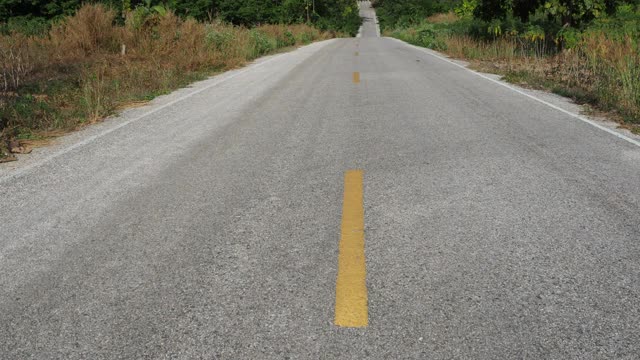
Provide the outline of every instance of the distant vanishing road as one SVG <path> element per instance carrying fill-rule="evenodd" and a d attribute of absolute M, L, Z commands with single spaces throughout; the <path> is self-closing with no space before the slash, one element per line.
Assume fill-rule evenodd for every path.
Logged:
<path fill-rule="evenodd" d="M 64 138 L 21 161 L 0 168 L 0 359 L 640 359 L 640 142 L 573 115 L 554 96 L 542 101 L 461 67 L 433 53 L 378 35 L 372 10 L 365 1 L 361 13 L 366 17 L 360 38 L 330 40 L 260 60 L 245 68 L 222 74 Z"/>

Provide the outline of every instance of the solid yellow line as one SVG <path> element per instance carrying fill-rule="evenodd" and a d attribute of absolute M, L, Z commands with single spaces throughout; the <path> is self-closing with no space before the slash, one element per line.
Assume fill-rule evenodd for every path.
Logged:
<path fill-rule="evenodd" d="M 359 56 L 359 52 L 356 51 L 355 54 L 355 56 Z"/>
<path fill-rule="evenodd" d="M 350 170 L 345 173 L 341 237 L 339 246 L 338 273 L 336 287 L 335 318 L 335 325 L 343 327 L 364 327 L 368 325 L 368 315 L 365 256 L 364 249 L 364 217 L 363 194 L 363 170 Z"/>
<path fill-rule="evenodd" d="M 353 83 L 360 83 L 360 73 L 358 72 L 353 72 Z"/>

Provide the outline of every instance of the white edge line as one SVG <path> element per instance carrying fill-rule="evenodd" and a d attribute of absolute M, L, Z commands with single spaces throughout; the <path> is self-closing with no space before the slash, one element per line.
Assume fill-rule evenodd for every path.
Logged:
<path fill-rule="evenodd" d="M 290 52 L 276 55 L 268 59 L 258 63 L 249 64 L 246 68 L 239 70 L 235 73 L 218 80 L 202 88 L 187 94 L 177 99 L 171 101 L 163 105 L 154 108 L 136 117 L 125 121 L 100 133 L 90 136 L 76 143 L 50 155 L 45 157 L 40 160 L 20 168 L 0 178 L 0 183 L 4 182 L 10 179 L 21 176 L 38 167 L 58 157 L 90 143 L 130 124 L 138 121 L 146 117 L 176 104 L 193 96 L 203 92 L 245 73 L 260 67 L 284 56 L 290 54 Z M 226 73 L 221 73 L 216 76 L 222 76 Z"/>
<path fill-rule="evenodd" d="M 391 39 L 406 45 L 417 49 L 441 60 L 466 70 L 480 77 L 502 86 L 536 101 L 573 117 L 595 127 L 630 143 L 640 147 L 640 141 L 638 141 L 618 132 L 601 125 L 581 115 L 571 112 L 546 101 L 522 91 L 499 80 L 496 80 L 489 77 L 460 64 L 454 62 L 432 51 L 432 50 L 420 47 L 410 44 L 398 39 L 389 37 Z"/>
<path fill-rule="evenodd" d="M 362 23 L 358 30 L 358 32 L 356 36 L 356 38 L 361 38 L 362 36 L 363 25 Z M 357 6 L 360 13 L 361 10 L 361 3 L 359 0 Z"/>

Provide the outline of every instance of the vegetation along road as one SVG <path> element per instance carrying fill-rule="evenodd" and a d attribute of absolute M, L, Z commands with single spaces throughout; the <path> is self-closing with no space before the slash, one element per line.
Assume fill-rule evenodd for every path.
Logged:
<path fill-rule="evenodd" d="M 117 22 L 117 13 L 105 7 L 83 8 L 89 13 L 113 16 L 104 26 L 113 30 L 116 37 L 75 56 L 85 67 L 56 68 L 60 92 L 48 92 L 30 119 L 54 120 L 30 126 L 18 110 L 25 92 L 44 78 L 31 72 L 31 86 L 5 90 L 5 138 L 10 141 L 43 139 L 47 131 L 77 129 L 80 115 L 71 112 L 73 95 L 88 96 L 90 78 L 105 86 L 105 96 L 121 95 L 89 125 L 0 167 L 0 359 L 512 359 L 636 359 L 640 350 L 640 137 L 632 133 L 636 102 L 622 90 L 603 101 L 604 77 L 580 85 L 533 67 L 577 60 L 575 52 L 588 50 L 578 37 L 598 20 L 594 17 L 558 17 L 576 31 L 573 52 L 546 42 L 538 55 L 521 37 L 486 39 L 462 34 L 460 27 L 491 23 L 503 29 L 517 11 L 484 21 L 489 2 L 456 2 L 455 12 L 438 2 L 417 19 L 406 16 L 388 0 L 377 2 L 379 21 L 369 1 L 359 2 L 362 29 L 341 28 L 319 20 L 318 9 L 300 7 L 300 19 L 248 29 L 259 21 L 234 18 L 247 12 L 218 13 L 230 21 L 206 24 L 146 7 L 149 30 Z M 97 122 L 142 93 L 132 84 L 115 89 L 112 79 L 126 79 L 125 65 L 149 74 L 135 83 L 157 85 L 152 79 L 205 79 L 171 93 L 175 86 L 155 87 L 160 97 Z M 160 44 L 163 26 L 205 34 L 223 34 L 237 40 L 199 52 L 184 44 L 185 57 Z M 511 43 L 517 51 L 509 60 L 459 54 L 476 66 L 501 73 L 526 88 L 499 80 L 498 75 L 477 72 L 429 47 L 451 52 L 460 39 L 485 50 Z M 601 121 L 581 113 L 581 108 L 561 96 L 533 89 L 548 85 L 587 96 L 590 109 L 613 116 L 619 123 Z M 220 62 L 215 70 L 203 67 L 228 45 L 255 50 L 261 36 L 274 46 L 257 53 L 234 53 L 235 64 Z M 288 52 L 264 56 L 243 67 L 239 65 L 284 46 L 275 46 L 277 37 L 292 37 Z M 638 11 L 633 5 L 601 11 L 612 17 Z M 168 74 L 173 57 L 193 72 Z M 60 39 L 51 34 L 38 49 L 54 49 Z M 142 42 L 132 38 L 152 29 L 155 34 Z M 159 56 L 154 67 L 142 61 L 151 53 Z M 103 69 L 96 78 L 85 71 Z"/>

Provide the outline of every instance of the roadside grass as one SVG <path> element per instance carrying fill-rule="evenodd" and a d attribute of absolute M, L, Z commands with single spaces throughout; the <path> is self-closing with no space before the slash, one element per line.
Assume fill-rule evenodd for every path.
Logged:
<path fill-rule="evenodd" d="M 26 35 L 19 33 L 0 35 L 0 157 L 8 153 L 6 141 L 12 139 L 37 145 L 49 138 L 100 120 L 130 105 L 137 106 L 156 97 L 219 72 L 239 67 L 256 58 L 315 41 L 335 37 L 335 33 L 323 32 L 306 25 L 265 25 L 249 29 L 215 21 L 203 23 L 190 19 L 182 19 L 170 12 L 144 15 L 130 13 L 125 20 L 115 18 L 117 13 L 101 5 L 85 5 L 73 16 L 53 25 L 46 35 Z"/>
<path fill-rule="evenodd" d="M 442 24 L 440 23 L 449 24 L 454 23 L 458 21 L 459 17 L 452 11 L 445 13 L 438 13 L 431 16 L 426 19 L 428 23 L 437 24 Z"/>
<path fill-rule="evenodd" d="M 571 46 L 557 52 L 555 44 L 562 39 L 551 41 L 539 33 L 505 34 L 488 39 L 471 35 L 472 24 L 468 21 L 459 19 L 452 13 L 434 15 L 418 25 L 396 29 L 387 30 L 386 35 L 398 38 L 406 42 L 444 52 L 450 56 L 469 61 L 474 69 L 503 75 L 505 80 L 527 87 L 547 90 L 573 99 L 578 103 L 587 104 L 604 113 L 635 133 L 640 133 L 640 44 L 638 20 L 633 20 L 634 26 L 616 26 L 615 20 L 609 19 L 591 27 L 578 34 L 573 34 Z"/>

